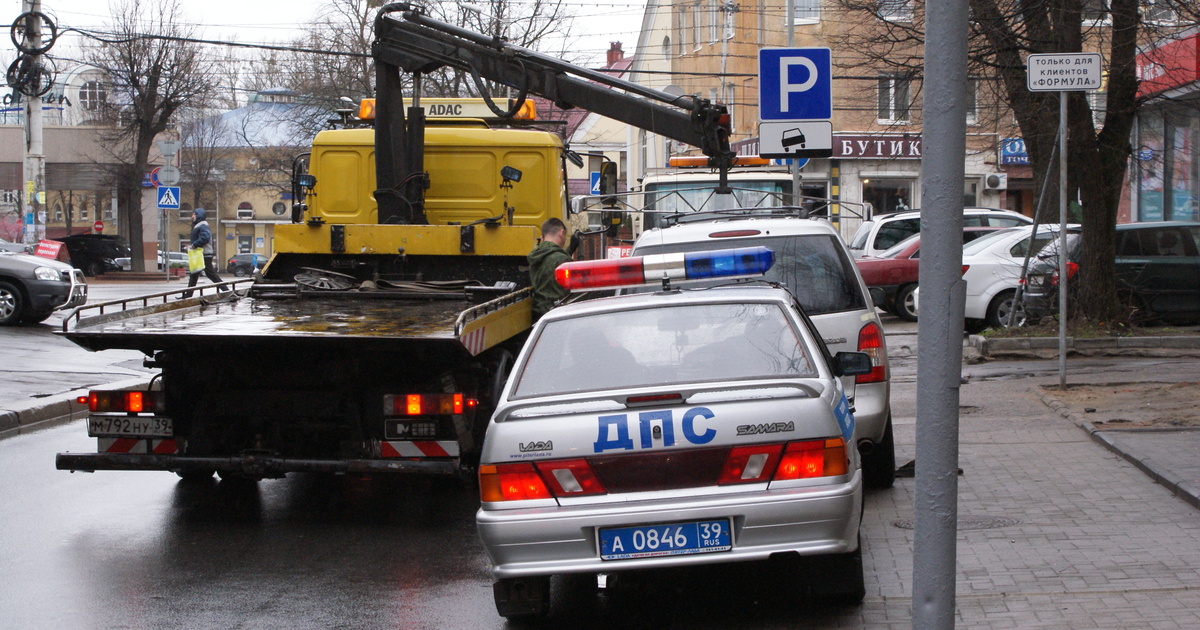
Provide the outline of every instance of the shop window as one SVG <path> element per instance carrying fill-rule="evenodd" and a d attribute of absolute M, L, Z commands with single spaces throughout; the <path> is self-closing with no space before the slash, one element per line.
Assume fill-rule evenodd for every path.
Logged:
<path fill-rule="evenodd" d="M 871 204 L 874 214 L 878 214 L 905 211 L 911 209 L 911 204 L 914 180 L 893 178 L 863 179 L 863 189 L 862 202 Z"/>
<path fill-rule="evenodd" d="M 878 118 L 881 123 L 907 123 L 909 119 L 911 81 L 906 78 L 888 75 L 878 77 Z"/>
<path fill-rule="evenodd" d="M 250 202 L 242 201 L 238 206 L 236 215 L 238 219 L 254 219 L 254 214 L 253 207 Z"/>
<path fill-rule="evenodd" d="M 253 235 L 238 235 L 237 240 L 238 253 L 251 253 L 253 245 Z"/>

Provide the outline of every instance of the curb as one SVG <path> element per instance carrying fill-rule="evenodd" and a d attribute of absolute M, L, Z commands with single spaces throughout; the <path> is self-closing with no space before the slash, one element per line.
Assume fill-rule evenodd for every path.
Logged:
<path fill-rule="evenodd" d="M 1067 337 L 1065 341 L 1068 354 L 1097 355 L 1143 355 L 1157 351 L 1169 351 L 1175 354 L 1189 355 L 1200 352 L 1200 336 L 1151 336 L 1147 337 L 1113 337 L 1079 338 Z M 1002 356 L 1013 357 L 1047 358 L 1051 354 L 1057 356 L 1059 341 L 1057 337 L 989 338 L 978 335 L 969 335 L 967 344 L 976 349 L 983 357 L 990 358 Z"/>
<path fill-rule="evenodd" d="M 89 389 L 134 389 L 147 387 L 152 379 L 148 377 L 124 380 L 90 388 L 73 390 L 64 394 L 47 397 L 27 406 L 0 409 L 0 439 L 12 437 L 37 427 L 49 426 L 86 417 L 88 410 L 86 405 L 78 403 L 77 399 L 88 394 Z"/>
<path fill-rule="evenodd" d="M 1169 490 L 1176 496 L 1195 508 L 1200 510 L 1200 487 L 1194 487 L 1191 483 L 1168 471 L 1159 468 L 1154 460 L 1148 457 L 1140 458 L 1124 450 L 1109 438 L 1108 432 L 1099 430 L 1092 422 L 1083 419 L 1068 409 L 1066 404 L 1048 395 L 1042 395 L 1040 400 L 1062 417 L 1074 423 L 1082 429 L 1095 441 L 1113 453 L 1128 461 L 1156 482 Z"/>

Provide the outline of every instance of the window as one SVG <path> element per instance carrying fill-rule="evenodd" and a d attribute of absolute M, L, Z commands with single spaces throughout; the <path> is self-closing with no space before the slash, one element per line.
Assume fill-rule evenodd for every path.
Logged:
<path fill-rule="evenodd" d="M 254 219 L 253 205 L 249 202 L 244 201 L 239 204 L 237 210 L 237 219 Z"/>
<path fill-rule="evenodd" d="M 90 111 L 94 111 L 100 108 L 106 99 L 106 90 L 102 83 L 93 80 L 85 82 L 79 91 L 79 98 L 80 104 L 84 110 Z"/>
<path fill-rule="evenodd" d="M 80 220 L 87 220 L 89 217 L 88 209 L 85 204 L 79 210 L 79 216 Z"/>
<path fill-rule="evenodd" d="M 878 12 L 880 18 L 887 20 L 896 20 L 900 21 L 911 20 L 913 16 L 913 9 L 910 0 L 880 0 Z"/>
<path fill-rule="evenodd" d="M 797 21 L 815 22 L 820 18 L 820 0 L 793 0 L 794 4 L 794 16 Z"/>
<path fill-rule="evenodd" d="M 272 206 L 272 211 L 274 215 L 280 216 L 284 215 L 287 211 L 287 205 L 281 201 L 279 202 L 275 202 Z"/>
<path fill-rule="evenodd" d="M 710 0 L 710 6 L 708 22 L 709 26 L 709 42 L 717 42 L 720 37 L 720 32 L 723 21 L 724 9 L 721 0 Z"/>
<path fill-rule="evenodd" d="M 191 204 L 187 203 L 181 203 L 178 211 L 178 219 L 187 221 L 191 221 L 191 217 L 192 209 Z"/>
<path fill-rule="evenodd" d="M 679 54 L 685 54 L 687 51 L 687 47 L 689 31 L 689 14 L 685 9 L 678 12 L 679 34 Z"/>
<path fill-rule="evenodd" d="M 1082 5 L 1083 18 L 1085 22 L 1100 23 L 1108 22 L 1109 16 L 1109 5 L 1108 0 L 1083 0 Z"/>
<path fill-rule="evenodd" d="M 253 241 L 253 235 L 237 235 L 237 241 L 238 253 L 249 253 L 252 251 Z"/>
<path fill-rule="evenodd" d="M 61 222 L 64 220 L 63 211 L 61 204 L 56 204 L 54 214 L 54 222 Z"/>
<path fill-rule="evenodd" d="M 671 45 L 671 41 L 669 36 L 664 36 L 661 49 L 663 57 L 666 58 L 670 56 L 672 51 Z"/>
<path fill-rule="evenodd" d="M 1087 101 L 1091 109 L 1093 123 L 1094 127 L 1098 129 L 1102 127 L 1105 118 L 1107 101 L 1105 92 L 1097 90 L 1086 92 Z"/>
<path fill-rule="evenodd" d="M 1174 24 L 1178 22 L 1178 17 L 1170 3 L 1166 0 L 1151 0 L 1144 5 L 1143 12 L 1144 19 L 1147 23 L 1154 24 Z"/>
<path fill-rule="evenodd" d="M 878 78 L 878 119 L 882 122 L 908 122 L 910 105 L 910 80 L 902 77 L 883 75 Z"/>
<path fill-rule="evenodd" d="M 693 38 L 693 46 L 698 50 L 703 40 L 703 10 L 701 2 L 698 0 L 694 3 Z"/>

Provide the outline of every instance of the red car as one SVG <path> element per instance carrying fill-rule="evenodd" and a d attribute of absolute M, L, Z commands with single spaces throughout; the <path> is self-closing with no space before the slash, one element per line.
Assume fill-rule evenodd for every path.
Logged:
<path fill-rule="evenodd" d="M 913 298 L 913 293 L 917 287 L 919 267 L 920 233 L 908 237 L 876 257 L 864 257 L 855 259 L 864 280 L 870 289 L 881 289 L 886 299 L 875 305 L 889 311 L 907 321 L 915 321 L 917 316 Z M 966 227 L 963 231 L 963 242 L 966 243 L 985 234 L 996 231 L 999 227 Z"/>

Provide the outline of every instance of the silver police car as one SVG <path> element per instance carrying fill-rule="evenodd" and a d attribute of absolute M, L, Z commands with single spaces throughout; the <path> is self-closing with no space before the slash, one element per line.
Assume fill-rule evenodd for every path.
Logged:
<path fill-rule="evenodd" d="M 818 557 L 823 570 L 812 593 L 857 603 L 864 593 L 859 536 L 863 487 L 854 416 L 839 376 L 870 372 L 872 359 L 865 353 L 843 351 L 831 357 L 813 325 L 787 290 L 758 284 L 632 294 L 567 304 L 551 311 L 537 323 L 516 363 L 486 434 L 479 471 L 481 506 L 476 518 L 479 535 L 492 561 L 497 612 L 508 618 L 540 615 L 547 611 L 550 575 L 611 573 L 624 571 L 801 556 Z M 668 275 L 676 263 L 704 272 L 730 266 L 717 254 L 695 253 L 566 264 L 558 269 L 561 284 L 576 289 Z"/>

